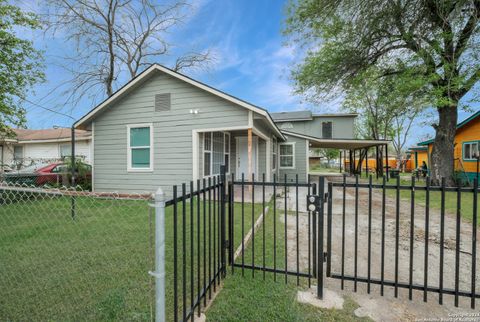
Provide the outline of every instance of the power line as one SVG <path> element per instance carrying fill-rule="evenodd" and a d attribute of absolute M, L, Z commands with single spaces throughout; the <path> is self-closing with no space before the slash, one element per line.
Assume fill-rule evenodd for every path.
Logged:
<path fill-rule="evenodd" d="M 42 106 L 29 100 L 25 98 L 20 98 L 23 100 L 28 103 L 33 105 L 34 106 L 38 107 L 50 112 L 67 117 L 73 120 L 74 121 L 76 121 L 76 119 L 70 115 L 57 111 L 53 110 L 53 109 Z"/>

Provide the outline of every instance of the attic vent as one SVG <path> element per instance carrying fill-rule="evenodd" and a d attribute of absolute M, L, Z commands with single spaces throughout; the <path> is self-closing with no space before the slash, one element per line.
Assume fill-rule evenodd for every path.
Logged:
<path fill-rule="evenodd" d="M 282 123 L 280 127 L 282 129 L 291 129 L 293 128 L 293 124 L 290 122 L 285 122 L 287 123 Z"/>
<path fill-rule="evenodd" d="M 156 112 L 161 111 L 166 111 L 170 110 L 171 106 L 171 95 L 170 93 L 166 93 L 164 94 L 156 94 L 155 97 L 155 110 Z"/>

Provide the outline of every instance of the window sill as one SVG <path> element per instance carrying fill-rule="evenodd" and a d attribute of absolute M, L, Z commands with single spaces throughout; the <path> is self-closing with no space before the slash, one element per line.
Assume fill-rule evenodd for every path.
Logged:
<path fill-rule="evenodd" d="M 127 169 L 127 172 L 130 173 L 144 173 L 153 172 L 154 170 L 150 168 L 146 169 L 140 169 L 131 168 Z"/>

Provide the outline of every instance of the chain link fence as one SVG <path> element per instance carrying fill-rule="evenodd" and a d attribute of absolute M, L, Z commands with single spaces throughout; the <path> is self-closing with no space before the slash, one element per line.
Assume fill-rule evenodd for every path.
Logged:
<path fill-rule="evenodd" d="M 56 320 L 67 321 L 90 320 L 100 321 L 111 320 L 143 321 L 152 319 L 154 298 L 152 277 L 147 274 L 153 267 L 153 209 L 149 205 L 151 195 L 136 195 L 104 194 L 64 189 L 35 188 L 4 183 L 0 185 L 0 321 L 35 321 Z"/>

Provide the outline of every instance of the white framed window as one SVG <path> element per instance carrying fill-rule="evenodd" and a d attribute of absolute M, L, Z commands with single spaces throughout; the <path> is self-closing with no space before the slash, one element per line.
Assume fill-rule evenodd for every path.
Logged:
<path fill-rule="evenodd" d="M 476 160 L 476 156 L 477 158 L 479 154 L 479 143 L 478 141 L 476 142 L 469 142 L 463 143 L 463 159 L 466 160 Z"/>
<path fill-rule="evenodd" d="M 295 168 L 295 143 L 291 142 L 293 143 L 283 143 L 279 144 L 279 148 L 280 168 L 283 169 L 291 169 Z"/>
<path fill-rule="evenodd" d="M 23 146 L 21 145 L 15 145 L 14 148 L 14 160 L 19 160 L 23 159 Z"/>
<path fill-rule="evenodd" d="M 59 148 L 60 150 L 60 157 L 63 158 L 67 157 L 71 157 L 71 144 L 69 143 L 67 144 L 61 144 Z"/>
<path fill-rule="evenodd" d="M 226 168 L 226 173 L 229 173 L 230 147 L 230 134 L 222 132 L 204 132 L 203 153 L 203 166 L 204 170 L 203 174 L 205 178 L 206 177 L 220 174 L 220 167 L 225 164 Z"/>
<path fill-rule="evenodd" d="M 131 125 L 127 125 L 127 153 L 128 157 L 127 170 L 131 172 L 146 172 L 153 171 L 153 128 L 152 124 L 135 124 Z"/>
<path fill-rule="evenodd" d="M 272 143 L 272 170 L 276 170 L 277 164 L 277 142 L 276 138 L 273 138 Z"/>

